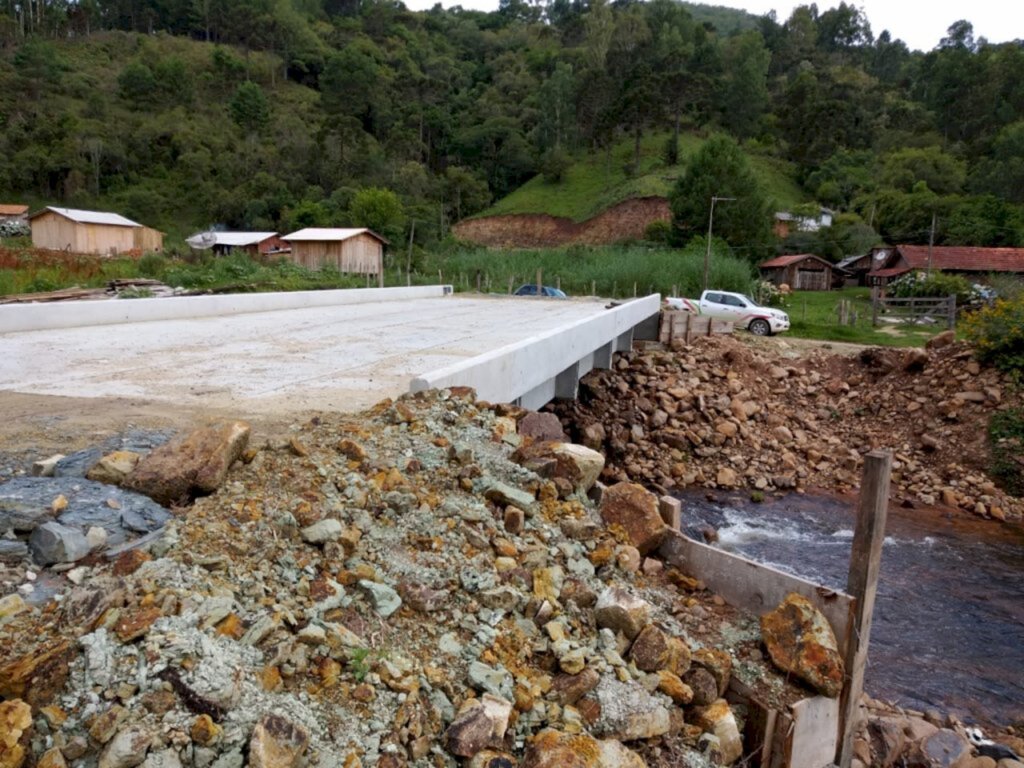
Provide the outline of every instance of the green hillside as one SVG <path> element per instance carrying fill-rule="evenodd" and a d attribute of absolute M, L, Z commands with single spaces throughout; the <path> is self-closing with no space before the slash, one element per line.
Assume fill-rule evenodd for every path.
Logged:
<path fill-rule="evenodd" d="M 672 186 L 683 172 L 685 161 L 703 145 L 703 138 L 690 134 L 680 135 L 680 165 L 666 166 L 661 156 L 669 132 L 659 132 L 646 135 L 641 144 L 641 159 L 637 173 L 628 176 L 627 169 L 633 160 L 634 146 L 632 139 L 624 139 L 607 152 L 588 154 L 577 159 L 568 169 L 560 181 L 552 183 L 539 174 L 477 216 L 509 214 L 549 214 L 579 222 L 591 218 L 607 208 L 628 199 L 652 196 L 667 197 Z M 787 163 L 776 158 L 748 153 L 748 159 L 764 189 L 777 207 L 784 209 L 809 200 L 793 177 L 794 169 Z"/>

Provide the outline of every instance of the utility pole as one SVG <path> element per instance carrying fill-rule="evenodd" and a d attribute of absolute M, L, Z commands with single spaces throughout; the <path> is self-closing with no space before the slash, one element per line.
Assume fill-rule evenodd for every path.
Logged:
<path fill-rule="evenodd" d="M 713 223 L 713 216 L 715 203 L 719 201 L 735 201 L 737 198 L 727 197 L 712 196 L 709 217 L 709 222 L 707 238 L 707 246 L 704 265 L 703 291 L 708 289 L 710 267 L 711 243 Z"/>
<path fill-rule="evenodd" d="M 933 249 L 936 225 L 936 214 L 933 212 L 928 250 L 927 268 L 926 272 L 929 278 L 931 274 Z"/>

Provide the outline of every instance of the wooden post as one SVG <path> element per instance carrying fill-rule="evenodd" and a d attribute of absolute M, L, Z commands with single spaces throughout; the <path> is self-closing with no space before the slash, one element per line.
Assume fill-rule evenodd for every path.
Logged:
<path fill-rule="evenodd" d="M 686 314 L 685 342 L 688 347 L 691 342 L 691 337 L 692 315 L 689 311 Z"/>
<path fill-rule="evenodd" d="M 838 762 L 839 768 L 849 768 L 852 760 L 854 735 L 858 723 L 859 701 L 862 693 L 876 591 L 885 532 L 892 462 L 892 452 L 878 450 L 866 454 L 861 484 L 857 520 L 852 547 L 847 589 L 847 593 L 855 599 L 853 622 L 845 658 L 846 682 L 840 704 L 842 726 Z"/>
<path fill-rule="evenodd" d="M 439 284 L 443 284 L 443 276 L 442 271 L 439 267 L 438 272 L 438 282 Z"/>
<path fill-rule="evenodd" d="M 416 222 L 414 218 L 411 223 L 406 265 L 407 285 L 411 287 L 411 266 L 415 229 Z"/>
<path fill-rule="evenodd" d="M 667 345 L 669 349 L 672 349 L 674 337 L 676 314 L 673 310 L 665 313 L 665 316 L 668 322 Z"/>
<path fill-rule="evenodd" d="M 638 293 L 638 291 L 637 282 L 634 282 L 633 291 L 633 298 L 637 297 Z"/>
<path fill-rule="evenodd" d="M 482 284 L 482 274 L 480 270 L 476 270 L 476 292 L 481 294 Z"/>
<path fill-rule="evenodd" d="M 514 286 L 515 276 L 510 276 L 508 282 L 508 294 L 512 296 Z"/>
<path fill-rule="evenodd" d="M 596 280 L 592 280 L 591 283 L 591 293 L 592 297 L 597 295 L 596 290 Z"/>
<path fill-rule="evenodd" d="M 542 296 L 542 269 L 538 267 L 536 274 L 536 288 L 537 296 Z"/>
<path fill-rule="evenodd" d="M 949 330 L 955 329 L 956 319 L 956 296 L 951 294 L 948 298 L 948 305 L 947 309 L 948 313 L 948 318 L 947 325 Z"/>
<path fill-rule="evenodd" d="M 556 276 L 555 280 L 556 282 L 556 286 L 555 284 L 556 289 L 561 290 L 561 287 L 560 276 Z"/>
<path fill-rule="evenodd" d="M 672 289 L 672 295 L 673 297 L 677 297 L 679 296 L 677 284 L 673 284 Z"/>

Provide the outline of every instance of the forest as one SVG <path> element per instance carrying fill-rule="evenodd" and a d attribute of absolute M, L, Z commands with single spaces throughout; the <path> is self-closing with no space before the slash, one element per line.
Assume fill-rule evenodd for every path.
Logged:
<path fill-rule="evenodd" d="M 624 145 L 635 148 L 621 167 L 627 176 L 639 168 L 641 147 L 654 133 L 665 137 L 659 152 L 666 167 L 689 163 L 674 192 L 675 240 L 699 235 L 705 219 L 682 199 L 700 171 L 696 155 L 687 157 L 680 137 L 698 137 L 741 172 L 748 158 L 770 158 L 797 184 L 809 211 L 825 205 L 838 213 L 834 227 L 786 246 L 840 256 L 866 241 L 1007 246 L 1024 246 L 1024 41 L 995 44 L 974 36 L 969 20 L 955 20 L 932 51 L 914 51 L 884 30 L 876 35 L 862 10 L 845 3 L 823 11 L 813 4 L 799 7 L 786 19 L 690 5 L 671 0 L 502 0 L 494 13 L 437 6 L 417 13 L 393 0 L 0 0 L 0 189 L 6 201 L 111 209 L 180 237 L 205 226 L 284 231 L 306 226 L 369 225 L 396 241 L 430 247 L 448 236 L 451 223 L 482 211 L 535 176 L 555 185 L 573 161 Z M 733 244 L 741 248 L 761 237 L 746 232 Z"/>

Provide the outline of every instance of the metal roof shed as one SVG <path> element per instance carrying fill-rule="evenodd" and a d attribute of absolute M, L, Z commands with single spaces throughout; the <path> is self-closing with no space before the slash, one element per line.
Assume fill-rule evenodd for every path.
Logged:
<path fill-rule="evenodd" d="M 319 269 L 325 266 L 331 266 L 343 273 L 374 275 L 382 276 L 383 272 L 383 247 L 389 243 L 385 238 L 366 228 L 306 228 L 287 235 L 281 238 L 291 245 L 291 259 L 307 269 Z"/>

